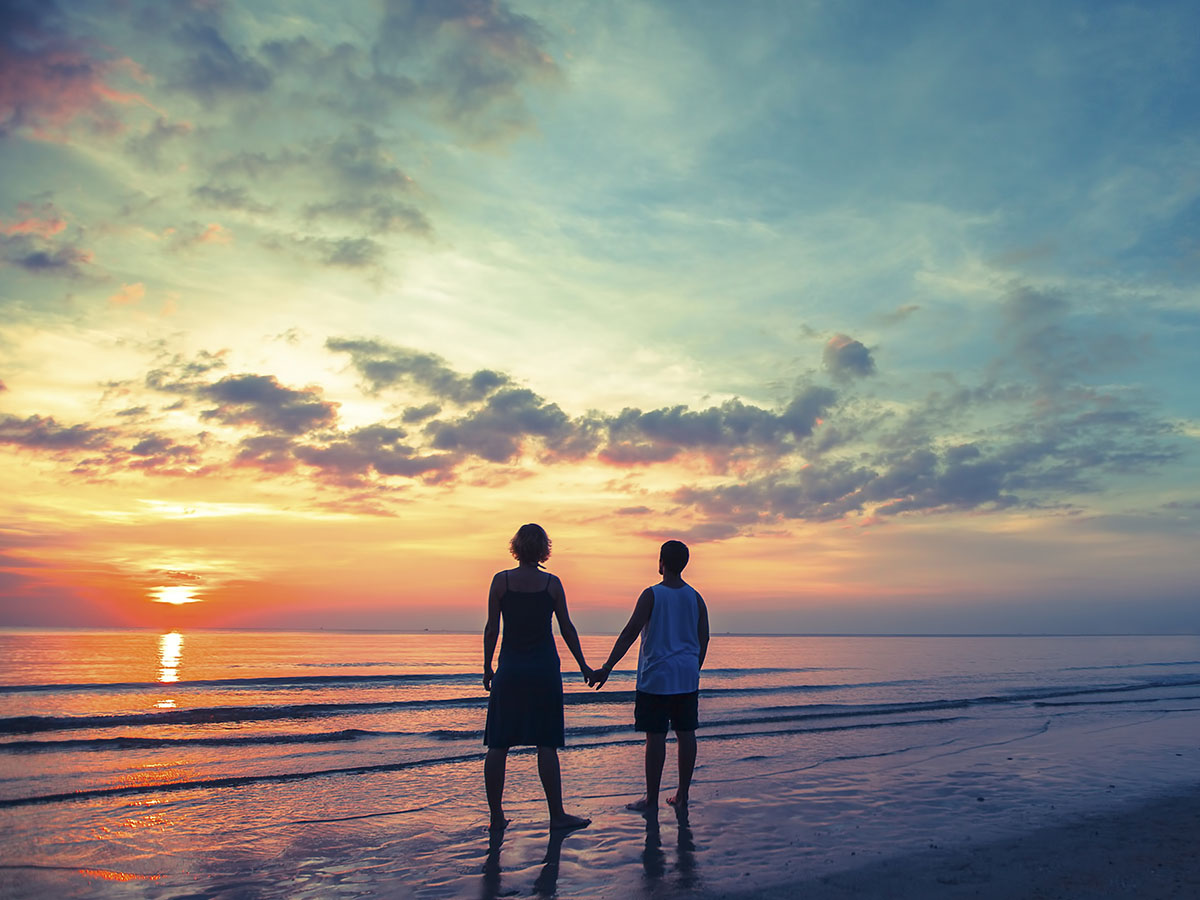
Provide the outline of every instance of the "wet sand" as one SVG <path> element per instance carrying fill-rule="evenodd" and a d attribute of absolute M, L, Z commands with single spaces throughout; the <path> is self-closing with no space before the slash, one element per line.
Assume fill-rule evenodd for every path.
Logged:
<path fill-rule="evenodd" d="M 746 891 L 709 893 L 711 900 L 806 898 L 810 900 L 849 900 L 853 898 L 947 898 L 1088 900 L 1098 897 L 1123 898 L 1200 898 L 1200 786 L 1192 790 L 1127 809 L 1087 816 L 1077 821 L 996 842 L 945 849 L 937 847 L 820 877 L 771 886 L 760 872 Z"/>

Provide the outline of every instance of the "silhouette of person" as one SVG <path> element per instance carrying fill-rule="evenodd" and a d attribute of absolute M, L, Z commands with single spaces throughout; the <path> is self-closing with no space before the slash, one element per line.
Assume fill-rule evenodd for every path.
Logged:
<path fill-rule="evenodd" d="M 594 675 L 584 658 L 576 628 L 570 620 L 564 588 L 558 576 L 539 571 L 551 551 L 551 540 L 539 524 L 524 524 L 510 541 L 510 552 L 518 562 L 517 568 L 496 573 L 491 582 L 488 600 L 488 616 L 483 635 L 484 662 L 483 685 L 490 692 L 484 740 L 488 748 L 484 766 L 485 787 L 490 813 L 490 829 L 503 829 L 508 823 L 502 804 L 508 749 L 513 746 L 536 745 L 538 772 L 546 796 L 552 829 L 584 827 L 591 820 L 568 814 L 563 807 L 558 748 L 564 746 L 563 690 L 560 663 L 551 626 L 552 617 L 557 619 L 561 636 L 587 679 Z M 493 672 L 492 661 L 502 620 L 504 628 L 497 668 Z"/>
<path fill-rule="evenodd" d="M 661 545 L 658 570 L 663 580 L 641 592 L 628 623 L 618 637 L 605 664 L 588 678 L 589 686 L 602 687 L 617 664 L 641 634 L 635 701 L 635 729 L 646 733 L 645 758 L 646 795 L 626 807 L 656 817 L 668 729 L 674 728 L 678 747 L 679 784 L 676 793 L 666 800 L 678 809 L 686 807 L 697 753 L 698 700 L 699 678 L 709 642 L 709 624 L 706 604 L 700 594 L 682 580 L 681 574 L 689 560 L 689 550 L 681 541 L 671 540 Z"/>

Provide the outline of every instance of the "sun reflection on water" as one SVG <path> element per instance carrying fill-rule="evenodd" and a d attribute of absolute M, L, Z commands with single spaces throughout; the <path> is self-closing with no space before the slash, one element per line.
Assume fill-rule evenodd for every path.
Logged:
<path fill-rule="evenodd" d="M 162 874 L 141 874 L 107 870 L 81 868 L 78 871 L 81 876 L 94 879 L 113 882 L 127 882 L 149 880 L 158 880 L 162 878 Z"/>
<path fill-rule="evenodd" d="M 160 635 L 160 662 L 159 683 L 172 683 L 178 681 L 178 670 L 183 644 L 183 636 L 177 632 L 171 632 Z M 172 700 L 169 705 L 175 706 Z"/>

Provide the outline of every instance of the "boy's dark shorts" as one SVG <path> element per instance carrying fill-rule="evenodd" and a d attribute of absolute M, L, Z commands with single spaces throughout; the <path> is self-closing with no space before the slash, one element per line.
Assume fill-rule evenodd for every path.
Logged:
<path fill-rule="evenodd" d="M 655 694 L 637 691 L 635 701 L 635 729 L 640 732 L 665 733 L 673 728 L 676 731 L 694 731 L 698 726 L 698 691 L 675 694 Z"/>

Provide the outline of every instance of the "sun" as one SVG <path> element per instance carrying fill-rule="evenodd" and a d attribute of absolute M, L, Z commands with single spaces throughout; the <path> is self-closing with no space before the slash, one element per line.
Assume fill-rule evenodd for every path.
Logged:
<path fill-rule="evenodd" d="M 201 598 L 198 595 L 198 587 L 184 585 L 156 586 L 150 590 L 150 599 L 155 602 L 177 605 L 200 602 Z"/>

